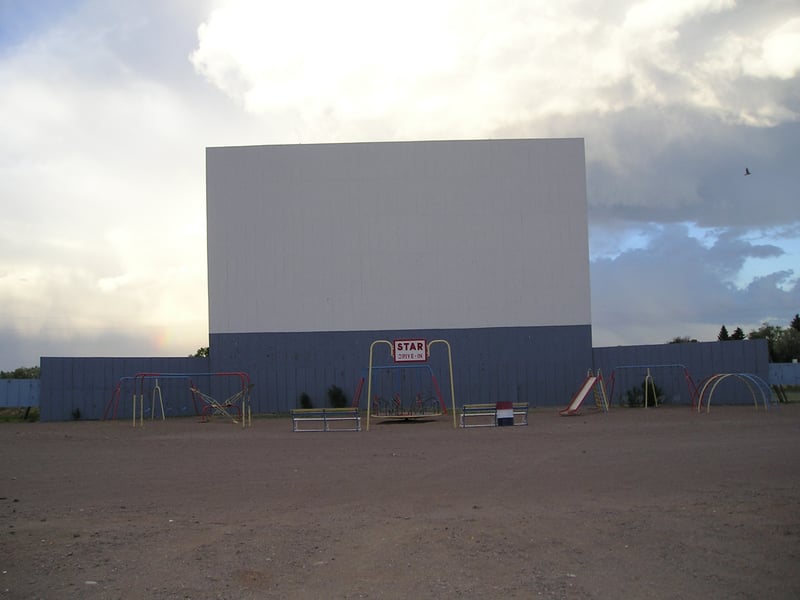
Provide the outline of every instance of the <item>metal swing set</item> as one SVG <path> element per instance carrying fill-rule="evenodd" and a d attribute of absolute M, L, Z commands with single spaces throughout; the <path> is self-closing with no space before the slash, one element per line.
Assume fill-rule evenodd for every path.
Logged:
<path fill-rule="evenodd" d="M 200 417 L 201 422 L 208 422 L 211 417 L 217 415 L 229 418 L 234 423 L 241 423 L 243 428 L 252 424 L 250 394 L 253 387 L 248 374 L 244 372 L 211 372 L 207 373 L 137 373 L 136 375 L 120 378 L 105 409 L 103 419 L 116 419 L 122 392 L 128 382 L 133 382 L 132 407 L 132 416 L 133 426 L 143 426 L 145 413 L 145 381 L 155 381 L 150 393 L 150 407 L 149 412 L 151 421 L 156 418 L 157 408 L 160 408 L 161 420 L 165 420 L 165 412 L 160 380 L 187 380 L 195 414 Z M 219 400 L 208 393 L 200 390 L 193 380 L 206 377 L 216 378 L 220 377 L 238 380 L 238 390 L 226 398 Z"/>
<path fill-rule="evenodd" d="M 251 409 L 249 403 L 249 394 L 255 384 L 249 383 L 247 387 L 242 389 L 222 400 L 217 400 L 208 394 L 201 391 L 192 383 L 190 386 L 190 391 L 196 405 L 198 398 L 201 402 L 203 407 L 200 415 L 200 421 L 205 423 L 209 421 L 211 416 L 217 415 L 227 417 L 235 424 L 241 422 L 243 427 L 247 425 L 251 425 Z"/>

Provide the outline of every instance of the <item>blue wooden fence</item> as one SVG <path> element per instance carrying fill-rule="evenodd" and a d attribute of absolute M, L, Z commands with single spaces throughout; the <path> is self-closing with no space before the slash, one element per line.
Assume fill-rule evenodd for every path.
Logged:
<path fill-rule="evenodd" d="M 769 365 L 769 383 L 772 385 L 800 385 L 800 363 L 774 363 Z"/>
<path fill-rule="evenodd" d="M 0 408 L 19 407 L 38 407 L 40 399 L 40 380 L 36 379 L 0 379 Z"/>
<path fill-rule="evenodd" d="M 705 378 L 720 373 L 749 373 L 772 383 L 795 384 L 800 378 L 799 365 L 769 365 L 766 340 L 753 340 L 597 348 L 576 354 L 563 364 L 556 360 L 583 346 L 584 331 L 552 330 L 545 339 L 526 340 L 524 331 L 509 343 L 491 345 L 481 338 L 474 344 L 467 334 L 453 334 L 456 404 L 505 399 L 528 401 L 534 406 L 565 406 L 580 386 L 588 368 L 601 370 L 607 382 L 617 368 L 613 403 L 618 403 L 625 391 L 642 383 L 647 367 L 669 403 L 690 405 L 690 394 L 683 367 L 698 387 Z M 300 350 L 309 352 L 287 336 L 252 336 L 236 340 L 216 339 L 215 358 L 41 358 L 42 380 L 0 380 L 0 406 L 39 406 L 42 421 L 71 420 L 78 409 L 81 419 L 102 419 L 120 381 L 139 372 L 190 373 L 243 370 L 249 373 L 255 386 L 252 397 L 254 413 L 285 412 L 295 407 L 299 393 L 309 391 L 317 402 L 329 384 L 337 384 L 351 399 L 365 366 L 369 342 L 375 335 L 361 335 L 356 341 L 360 351 L 351 357 L 335 344 L 334 336 L 320 335 L 313 347 L 319 355 L 300 356 Z M 160 381 L 168 417 L 194 413 L 186 381 Z M 748 390 L 731 379 L 715 396 L 715 402 L 726 404 L 752 403 Z M 115 418 L 130 418 L 132 388 L 121 386 Z M 227 396 L 226 381 L 198 381 L 193 382 L 221 397 Z M 447 380 L 439 374 L 441 386 L 446 389 Z"/>

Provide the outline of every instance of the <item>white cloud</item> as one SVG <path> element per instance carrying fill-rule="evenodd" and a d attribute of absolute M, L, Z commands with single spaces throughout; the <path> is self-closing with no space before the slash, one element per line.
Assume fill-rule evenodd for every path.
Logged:
<path fill-rule="evenodd" d="M 195 109 L 180 92 L 153 78 L 140 75 L 112 51 L 113 32 L 102 28 L 82 37 L 69 23 L 47 29 L 44 35 L 5 52 L 0 63 L 0 112 L 4 117 L 0 122 L 0 193 L 4 201 L 5 226 L 0 242 L 0 303 L 3 307 L 0 329 L 45 340 L 72 339 L 77 347 L 82 340 L 107 339 L 110 332 L 121 338 L 137 337 L 140 347 L 155 351 L 160 340 L 169 338 L 180 355 L 204 343 L 207 335 L 207 295 L 196 290 L 205 286 L 205 238 L 203 168 L 203 143 L 194 130 L 197 118 L 203 116 L 204 104 Z M 47 341 L 39 351 L 47 354 Z"/>
<path fill-rule="evenodd" d="M 673 39 L 677 37 L 676 28 L 688 19 L 692 19 L 704 14 L 717 13 L 735 8 L 736 0 L 673 0 L 666 2 L 659 0 L 645 0 L 640 2 L 634 2 L 625 15 L 624 28 L 629 30 L 646 34 L 656 33 L 658 37 Z M 658 32 L 667 32 L 666 35 Z"/>
<path fill-rule="evenodd" d="M 597 259 L 593 264 L 595 327 L 626 343 L 662 341 L 681 334 L 712 340 L 719 326 L 713 304 L 730 307 L 731 323 L 757 322 L 799 303 L 794 266 L 799 258 L 796 157 L 800 151 L 799 8 L 794 0 L 755 2 L 536 0 L 522 3 L 481 0 L 391 3 L 350 0 L 334 3 L 308 0 L 286 3 L 239 0 L 172 0 L 157 2 L 83 0 L 64 10 L 23 11 L 28 17 L 8 28 L 15 35 L 0 41 L 0 188 L 5 218 L 0 240 L 0 338 L 14 340 L 0 348 L 25 348 L 34 358 L 14 362 L 0 353 L 0 369 L 15 368 L 47 353 L 189 353 L 206 342 L 204 146 L 336 141 L 490 137 L 586 137 L 591 232 Z M 618 291 L 634 299 L 655 267 L 663 286 L 644 314 L 619 302 Z M 703 245 L 668 224 L 691 223 L 719 234 Z M 699 288 L 705 289 L 710 310 L 698 311 L 706 300 L 687 302 Z M 646 320 L 660 314 L 664 330 L 652 331 Z M 745 165 L 755 174 L 744 179 Z"/>
<path fill-rule="evenodd" d="M 763 126 L 797 118 L 797 106 L 741 92 L 747 71 L 766 77 L 790 77 L 797 68 L 796 28 L 792 20 L 770 30 L 748 28 L 732 0 L 633 3 L 623 15 L 603 15 L 594 3 L 574 2 L 561 5 L 556 13 L 547 1 L 500 7 L 490 2 L 407 3 L 397 14 L 389 14 L 385 5 L 354 1 L 336 4 L 305 2 L 279 6 L 244 0 L 236 0 L 214 11 L 199 30 L 199 44 L 191 59 L 199 73 L 255 115 L 288 110 L 302 123 L 329 121 L 319 132 L 342 131 L 329 124 L 383 120 L 385 136 L 486 136 L 510 123 L 546 119 L 558 115 L 598 115 L 640 106 L 692 106 L 713 111 L 719 117 Z"/>
<path fill-rule="evenodd" d="M 800 17 L 788 21 L 769 33 L 764 39 L 761 45 L 761 56 L 749 57 L 745 66 L 748 73 L 762 77 L 777 77 L 781 79 L 789 79 L 796 76 L 800 70 Z"/>

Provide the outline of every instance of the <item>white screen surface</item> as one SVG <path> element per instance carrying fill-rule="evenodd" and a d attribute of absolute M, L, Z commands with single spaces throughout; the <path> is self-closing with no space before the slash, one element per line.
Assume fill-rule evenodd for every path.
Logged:
<path fill-rule="evenodd" d="M 461 328 L 590 324 L 590 302 L 584 147 L 582 139 L 371 143 L 209 148 L 207 152 L 207 197 L 210 333 L 219 333 Z"/>

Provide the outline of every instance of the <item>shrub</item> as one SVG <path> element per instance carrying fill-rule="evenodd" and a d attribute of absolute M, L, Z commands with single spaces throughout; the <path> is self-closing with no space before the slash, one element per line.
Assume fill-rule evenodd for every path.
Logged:
<path fill-rule="evenodd" d="M 342 389 L 335 385 L 332 385 L 328 390 L 328 397 L 331 407 L 336 408 L 345 408 L 347 405 L 347 398 Z"/>
<path fill-rule="evenodd" d="M 624 395 L 625 404 L 629 407 L 644 407 L 645 389 L 647 385 L 647 390 L 648 406 L 658 406 L 664 396 L 663 391 L 652 381 L 648 386 L 646 378 L 639 386 L 635 386 L 627 390 Z"/>
<path fill-rule="evenodd" d="M 624 399 L 622 396 L 620 399 L 620 404 L 623 404 L 629 407 L 637 407 L 642 406 L 643 402 L 643 398 L 641 394 L 641 390 L 638 386 L 634 386 L 624 392 Z"/>
<path fill-rule="evenodd" d="M 299 395 L 299 404 L 302 409 L 309 409 L 313 408 L 313 404 L 309 395 L 305 391 Z"/>

